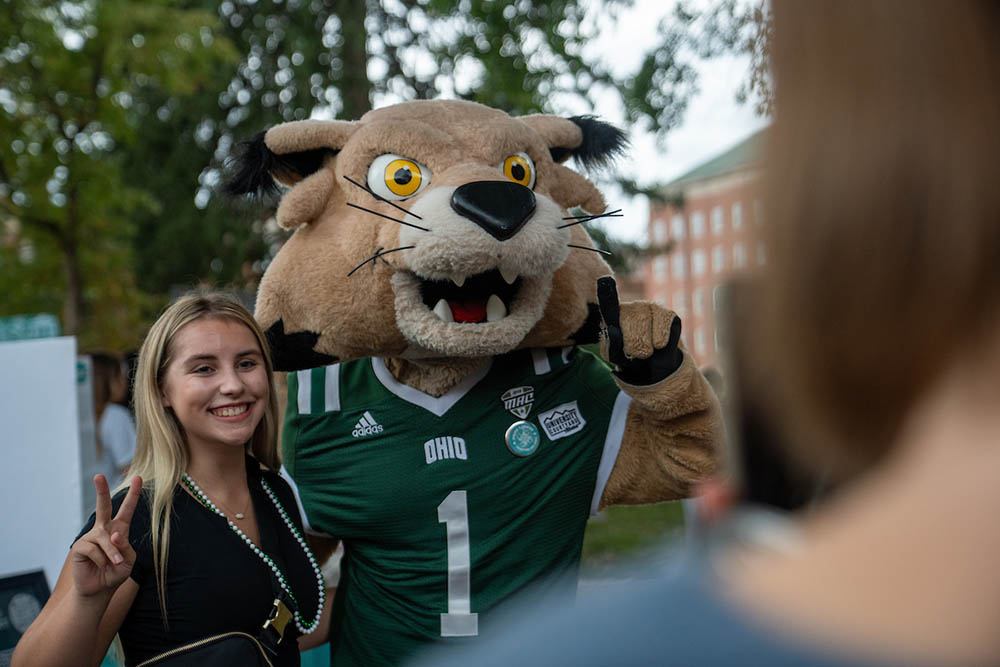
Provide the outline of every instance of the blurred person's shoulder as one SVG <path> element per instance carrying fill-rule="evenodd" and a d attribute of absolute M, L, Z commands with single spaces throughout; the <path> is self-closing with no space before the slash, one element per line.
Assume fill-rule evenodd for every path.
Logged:
<path fill-rule="evenodd" d="M 624 584 L 607 587 L 580 600 L 574 608 L 551 612 L 533 606 L 513 615 L 481 643 L 452 646 L 438 645 L 433 652 L 422 655 L 417 667 L 457 667 L 471 662 L 484 667 L 507 665 L 645 665 L 649 664 L 782 666 L 803 665 L 828 666 L 873 664 L 828 654 L 795 638 L 779 634 L 757 623 L 723 595 L 709 569 L 686 555 L 649 578 L 642 576 Z"/>

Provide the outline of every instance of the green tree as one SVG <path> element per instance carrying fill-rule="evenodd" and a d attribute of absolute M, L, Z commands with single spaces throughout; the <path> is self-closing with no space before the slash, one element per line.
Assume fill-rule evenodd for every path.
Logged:
<path fill-rule="evenodd" d="M 83 343 L 124 344 L 135 340 L 142 298 L 134 288 L 135 268 L 132 262 L 133 227 L 130 219 L 139 211 L 155 209 L 157 202 L 143 184 L 133 181 L 125 168 L 127 155 L 140 148 L 143 139 L 135 132 L 143 116 L 154 111 L 135 101 L 138 89 L 154 86 L 174 94 L 190 94 L 198 84 L 200 73 L 211 72 L 221 61 L 237 59 L 232 46 L 221 40 L 206 45 L 202 30 L 213 18 L 201 11 L 175 8 L 164 2 L 131 3 L 123 0 L 92 2 L 6 0 L 0 12 L 0 34 L 8 35 L 0 53 L 0 132 L 5 144 L 0 159 L 0 206 L 10 247 L 0 254 L 4 313 L 54 306 L 59 293 L 64 332 L 83 335 Z M 62 280 L 51 275 L 58 265 Z"/>

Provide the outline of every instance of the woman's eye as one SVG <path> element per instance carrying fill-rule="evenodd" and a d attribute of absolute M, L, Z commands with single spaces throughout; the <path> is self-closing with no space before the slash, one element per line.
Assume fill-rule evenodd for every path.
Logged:
<path fill-rule="evenodd" d="M 530 157 L 524 153 L 517 153 L 506 158 L 500 166 L 500 169 L 509 180 L 529 188 L 533 188 L 535 183 L 535 169 L 534 164 Z"/>
<path fill-rule="evenodd" d="M 213 371 L 212 367 L 208 366 L 200 366 L 195 368 L 193 372 L 197 374 L 207 374 Z"/>
<path fill-rule="evenodd" d="M 368 175 L 368 184 L 370 189 L 380 197 L 392 201 L 398 201 L 414 196 L 428 186 L 431 176 L 430 169 L 413 160 L 394 154 L 383 154 L 375 159 L 369 168 Z"/>
<path fill-rule="evenodd" d="M 248 370 L 253 368 L 257 366 L 257 362 L 250 360 L 242 360 L 238 365 L 239 368 L 243 370 Z"/>

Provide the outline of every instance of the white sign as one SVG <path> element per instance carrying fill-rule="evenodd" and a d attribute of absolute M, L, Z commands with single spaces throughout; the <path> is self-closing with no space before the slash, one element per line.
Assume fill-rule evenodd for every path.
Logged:
<path fill-rule="evenodd" d="M 61 337 L 26 341 L 0 343 L 0 447 L 4 463 L 4 480 L 0 487 L 0 500 L 6 511 L 0 513 L 0 575 L 44 568 L 50 588 L 54 586 L 73 539 L 82 527 L 81 474 L 77 388 L 77 354 L 75 337 Z"/>

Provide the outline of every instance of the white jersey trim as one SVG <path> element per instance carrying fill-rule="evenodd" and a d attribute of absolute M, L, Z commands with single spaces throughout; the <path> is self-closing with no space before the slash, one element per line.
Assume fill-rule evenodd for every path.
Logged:
<path fill-rule="evenodd" d="M 628 395 L 620 391 L 615 400 L 602 455 L 598 469 L 597 478 L 591 505 L 591 515 L 597 514 L 600 502 L 618 456 L 622 442 L 631 399 Z"/>
<path fill-rule="evenodd" d="M 287 482 L 292 490 L 301 520 L 306 533 L 317 536 L 332 537 L 332 536 L 312 528 L 305 513 L 298 490 L 297 486 L 293 479 L 284 465 L 282 465 L 279 471 L 279 475 Z"/>
<path fill-rule="evenodd" d="M 340 411 L 339 377 L 340 363 L 325 367 L 325 412 Z"/>
<path fill-rule="evenodd" d="M 386 389 L 401 399 L 405 401 L 423 408 L 440 418 L 474 387 L 481 380 L 488 374 L 492 365 L 492 359 L 487 360 L 483 367 L 463 380 L 457 385 L 445 394 L 439 397 L 434 397 L 397 381 L 386 366 L 383 359 L 374 356 L 371 361 L 375 376 Z"/>
<path fill-rule="evenodd" d="M 309 414 L 311 411 L 311 369 L 297 371 L 296 374 L 298 384 L 297 397 L 298 414 Z"/>
<path fill-rule="evenodd" d="M 551 370 L 551 366 L 545 348 L 533 348 L 530 350 L 532 357 L 535 374 L 538 375 L 542 375 L 547 373 Z"/>
<path fill-rule="evenodd" d="M 323 392 L 325 412 L 340 411 L 339 377 L 340 363 L 317 369 L 311 369 L 301 370 L 296 372 L 298 384 L 297 397 L 298 414 L 312 414 L 312 374 L 319 369 L 324 373 L 324 387 Z"/>

